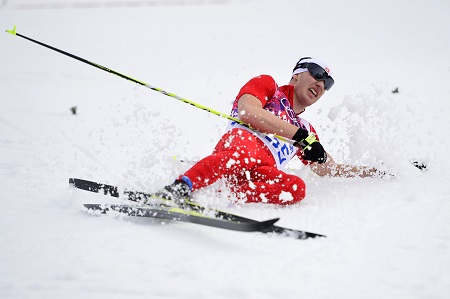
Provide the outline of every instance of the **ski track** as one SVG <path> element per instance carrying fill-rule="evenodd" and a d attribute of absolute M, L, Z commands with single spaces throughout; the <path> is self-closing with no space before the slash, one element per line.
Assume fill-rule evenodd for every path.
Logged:
<path fill-rule="evenodd" d="M 259 220 L 281 217 L 277 225 L 324 234 L 328 237 L 304 241 L 255 233 L 239 233 L 190 224 L 119 216 L 99 217 L 82 212 L 82 203 L 124 203 L 119 199 L 69 188 L 68 177 L 84 178 L 150 193 L 169 183 L 195 161 L 210 153 L 226 126 L 226 120 L 141 87 L 9 34 L 0 34 L 0 180 L 2 189 L 0 203 L 0 298 L 300 298 L 447 298 L 450 293 L 449 163 L 444 150 L 450 146 L 448 137 L 450 105 L 447 99 L 450 92 L 448 52 L 450 29 L 445 20 L 450 7 L 446 1 L 434 0 L 426 4 L 407 1 L 360 1 L 306 3 L 294 0 L 226 1 L 119 1 L 114 9 L 109 1 L 58 0 L 54 1 L 11 0 L 0 3 L 0 25 L 5 30 L 17 25 L 16 31 L 222 112 L 228 112 L 239 89 L 249 78 L 262 73 L 272 74 L 279 84 L 284 84 L 295 61 L 308 54 L 322 58 L 335 67 L 336 86 L 304 115 L 318 130 L 324 147 L 340 162 L 373 165 L 395 174 L 394 178 L 366 179 L 320 178 L 294 161 L 289 171 L 303 177 L 307 185 L 307 198 L 297 205 L 284 208 L 259 204 L 235 205 L 229 202 L 227 192 L 217 193 L 219 182 L 195 195 L 198 202 Z M 424 173 L 409 164 L 416 160 L 429 165 Z M 77 116 L 70 113 L 72 106 L 77 106 Z M 439 28 L 439 35 L 429 34 Z M 398 86 L 399 94 L 391 93 Z"/>

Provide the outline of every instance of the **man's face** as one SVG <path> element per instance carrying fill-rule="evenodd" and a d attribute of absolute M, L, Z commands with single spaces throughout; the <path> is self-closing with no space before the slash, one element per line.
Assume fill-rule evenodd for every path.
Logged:
<path fill-rule="evenodd" d="M 294 85 L 294 101 L 295 101 L 304 108 L 308 107 L 318 101 L 325 91 L 324 86 L 324 82 L 315 80 L 307 70 L 306 72 L 300 73 L 293 76 L 294 80 L 295 80 Z"/>

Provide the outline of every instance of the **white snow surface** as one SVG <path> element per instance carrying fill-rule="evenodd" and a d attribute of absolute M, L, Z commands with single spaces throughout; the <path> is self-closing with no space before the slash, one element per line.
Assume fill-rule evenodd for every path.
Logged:
<path fill-rule="evenodd" d="M 449 161 L 450 27 L 447 21 L 450 4 L 447 0 L 414 1 L 410 0 L 327 1 L 270 0 L 252 1 L 225 0 L 196 1 L 9 0 L 0 2 L 0 142 L 0 298 L 447 298 L 450 294 L 450 184 Z M 198 202 L 259 220 L 280 217 L 279 225 L 325 234 L 328 238 L 299 240 L 256 233 L 241 233 L 189 224 L 123 217 L 94 217 L 83 212 L 82 203 L 121 203 L 114 198 L 69 188 L 68 177 L 77 177 L 152 192 L 171 182 L 190 165 L 179 160 L 195 160 L 209 154 L 226 127 L 228 121 L 5 32 L 17 24 L 17 32 L 227 114 L 240 87 L 252 77 L 263 73 L 272 75 L 280 85 L 287 83 L 296 60 L 307 55 L 325 60 L 332 66 L 336 84 L 318 103 L 303 114 L 316 127 L 325 148 L 339 163 L 375 165 L 397 175 L 389 179 L 351 179 L 321 178 L 294 162 L 289 171 L 303 177 L 307 185 L 307 198 L 295 206 L 277 207 L 264 204 L 231 205 L 225 192 L 217 196 L 218 183 L 195 195 Z M 428 164 L 427 172 L 421 172 L 409 163 L 415 160 Z M 75 105 L 78 109 L 74 116 L 69 109 Z"/>

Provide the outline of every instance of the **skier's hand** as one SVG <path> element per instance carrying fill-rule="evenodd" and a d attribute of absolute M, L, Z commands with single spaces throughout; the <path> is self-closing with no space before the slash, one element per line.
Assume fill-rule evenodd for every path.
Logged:
<path fill-rule="evenodd" d="M 303 153 L 303 158 L 306 160 L 314 162 L 318 162 L 320 164 L 325 163 L 327 159 L 327 155 L 322 145 L 317 141 L 315 142 L 303 149 L 304 155 Z"/>
<path fill-rule="evenodd" d="M 317 162 L 320 164 L 325 163 L 327 159 L 327 155 L 322 145 L 318 142 L 313 133 L 310 133 L 306 130 L 299 128 L 293 137 L 293 141 L 297 141 L 293 144 L 303 150 L 303 158 L 308 161 Z"/>

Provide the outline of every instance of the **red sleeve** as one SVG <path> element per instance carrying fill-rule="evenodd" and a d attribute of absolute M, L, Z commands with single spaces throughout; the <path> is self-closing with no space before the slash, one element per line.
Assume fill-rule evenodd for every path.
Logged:
<path fill-rule="evenodd" d="M 271 76 L 267 75 L 261 75 L 253 78 L 244 85 L 241 89 L 237 97 L 238 100 L 242 95 L 246 94 L 250 94 L 258 98 L 262 102 L 263 108 L 266 103 L 275 93 L 278 87 L 275 81 Z"/>

